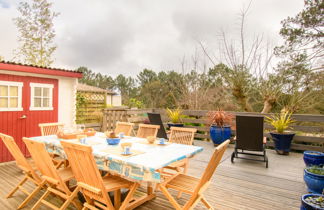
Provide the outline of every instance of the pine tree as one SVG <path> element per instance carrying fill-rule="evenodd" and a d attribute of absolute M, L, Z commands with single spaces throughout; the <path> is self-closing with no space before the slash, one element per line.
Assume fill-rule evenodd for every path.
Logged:
<path fill-rule="evenodd" d="M 306 61 L 315 64 L 314 69 L 323 68 L 324 44 L 324 33 L 323 29 L 324 23 L 324 0 L 304 0 L 304 9 L 300 12 L 294 17 L 289 17 L 282 21 L 282 27 L 280 31 L 280 35 L 284 38 L 285 42 L 282 46 L 276 47 L 275 51 L 277 55 L 287 58 L 293 61 L 290 57 L 302 57 L 306 56 Z"/>
<path fill-rule="evenodd" d="M 15 60 L 22 61 L 29 64 L 41 66 L 50 66 L 53 62 L 52 56 L 57 47 L 54 42 L 55 32 L 53 23 L 53 19 L 59 15 L 59 13 L 52 12 L 51 9 L 52 3 L 50 3 L 46 0 L 32 0 L 32 3 L 26 2 L 21 2 L 19 5 L 18 10 L 21 14 L 21 16 L 13 19 L 18 29 L 19 33 L 18 42 L 19 40 L 20 46 L 14 52 L 15 56 Z"/>

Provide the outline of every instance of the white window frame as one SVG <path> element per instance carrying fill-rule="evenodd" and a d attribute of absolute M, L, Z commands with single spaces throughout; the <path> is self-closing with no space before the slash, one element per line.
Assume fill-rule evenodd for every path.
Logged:
<path fill-rule="evenodd" d="M 53 110 L 53 90 L 54 86 L 53 84 L 35 83 L 30 83 L 31 96 L 30 109 L 31 111 L 46 110 Z M 49 88 L 49 107 L 35 107 L 34 104 L 34 94 L 35 87 L 44 88 Z M 43 98 L 41 95 L 42 99 L 44 99 Z M 40 100 L 42 101 L 44 100 Z"/>
<path fill-rule="evenodd" d="M 10 96 L 9 92 L 10 90 L 10 86 L 14 87 L 18 87 L 18 107 L 12 107 L 2 108 L 0 106 L 0 111 L 23 111 L 22 102 L 22 92 L 23 82 L 19 82 L 5 81 L 0 81 L 0 85 L 4 86 L 8 86 L 8 97 L 7 95 L 8 101 L 8 106 L 10 106 L 10 99 L 9 101 Z"/>

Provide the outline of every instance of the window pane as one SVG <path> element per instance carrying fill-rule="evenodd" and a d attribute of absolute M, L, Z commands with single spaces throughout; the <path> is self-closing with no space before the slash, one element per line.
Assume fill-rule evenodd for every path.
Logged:
<path fill-rule="evenodd" d="M 18 87 L 16 86 L 10 86 L 10 96 L 18 96 Z"/>
<path fill-rule="evenodd" d="M 0 98 L 0 108 L 7 108 L 8 106 L 8 98 Z"/>
<path fill-rule="evenodd" d="M 49 88 L 43 88 L 43 97 L 49 97 Z"/>
<path fill-rule="evenodd" d="M 41 88 L 39 87 L 35 87 L 34 90 L 34 96 L 41 96 Z"/>
<path fill-rule="evenodd" d="M 34 107 L 41 107 L 41 98 L 34 98 Z"/>
<path fill-rule="evenodd" d="M 43 98 L 43 107 L 49 107 L 49 98 Z"/>
<path fill-rule="evenodd" d="M 8 86 L 0 85 L 0 96 L 8 96 Z"/>
<path fill-rule="evenodd" d="M 10 107 L 12 107 L 13 109 L 13 107 L 17 108 L 18 106 L 18 98 L 10 98 Z"/>

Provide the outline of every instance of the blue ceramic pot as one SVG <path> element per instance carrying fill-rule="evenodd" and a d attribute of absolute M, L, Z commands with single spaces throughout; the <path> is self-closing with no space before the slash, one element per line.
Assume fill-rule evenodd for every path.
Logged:
<path fill-rule="evenodd" d="M 120 138 L 107 138 L 106 140 L 109 145 L 115 145 L 119 144 L 120 140 Z"/>
<path fill-rule="evenodd" d="M 316 165 L 320 165 L 324 164 L 324 153 L 316 151 L 304 151 L 304 153 L 302 154 L 304 154 L 303 158 L 306 165 L 307 166 Z"/>
<path fill-rule="evenodd" d="M 210 136 L 214 144 L 218 145 L 219 144 L 223 143 L 225 140 L 230 139 L 231 135 L 231 128 L 232 127 L 228 126 L 221 127 L 214 125 L 210 127 Z"/>
<path fill-rule="evenodd" d="M 182 123 L 167 123 L 169 129 L 172 127 L 184 127 L 184 124 Z"/>
<path fill-rule="evenodd" d="M 304 169 L 304 180 L 307 186 L 309 192 L 314 193 L 321 194 L 323 192 L 324 186 L 324 175 L 320 175 L 312 173 L 306 170 L 308 168 Z"/>
<path fill-rule="evenodd" d="M 270 132 L 270 133 L 275 144 L 275 148 L 277 152 L 278 151 L 282 152 L 286 154 L 290 152 L 290 150 L 291 142 L 295 134 L 293 133 L 282 133 L 284 134 L 278 133 L 274 133 Z"/>
<path fill-rule="evenodd" d="M 309 196 L 320 197 L 320 196 L 323 197 L 323 195 L 319 194 L 306 194 L 302 196 L 301 199 L 301 205 L 300 210 L 324 210 L 324 208 L 318 207 L 313 206 L 315 205 L 309 204 L 307 201 L 306 203 L 306 198 L 311 197 Z"/>

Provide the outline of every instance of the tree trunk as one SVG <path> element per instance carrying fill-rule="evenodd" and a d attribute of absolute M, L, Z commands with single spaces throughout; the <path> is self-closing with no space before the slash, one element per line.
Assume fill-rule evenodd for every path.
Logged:
<path fill-rule="evenodd" d="M 239 97 L 238 99 L 240 106 L 245 110 L 243 111 L 249 112 L 253 112 L 253 110 L 251 106 L 247 101 L 246 97 Z"/>
<path fill-rule="evenodd" d="M 260 112 L 263 113 L 269 113 L 271 110 L 273 106 L 272 105 L 268 100 L 265 100 L 264 102 L 264 106 L 262 111 Z"/>

